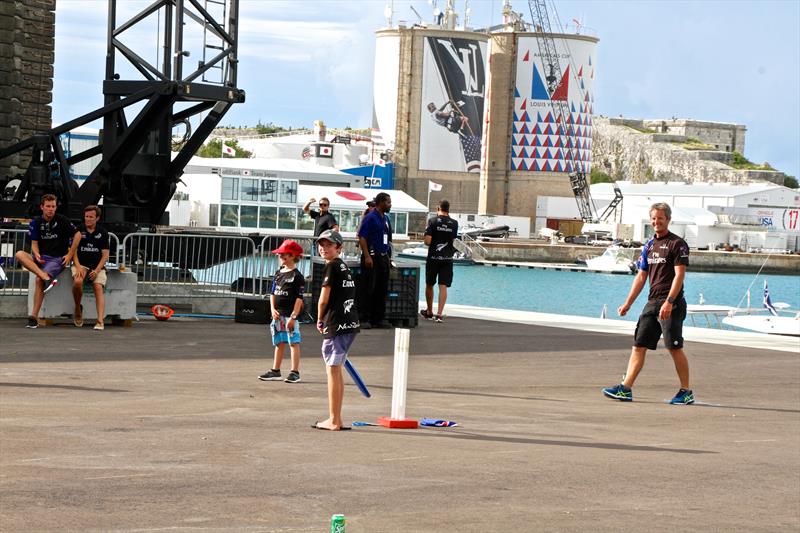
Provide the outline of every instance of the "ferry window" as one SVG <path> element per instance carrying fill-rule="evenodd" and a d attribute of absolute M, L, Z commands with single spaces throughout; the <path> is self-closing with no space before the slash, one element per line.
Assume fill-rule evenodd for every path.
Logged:
<path fill-rule="evenodd" d="M 220 225 L 228 227 L 239 227 L 239 215 L 238 211 L 239 207 L 238 205 L 222 204 L 221 209 L 221 216 Z"/>
<path fill-rule="evenodd" d="M 267 207 L 263 206 L 259 208 L 259 228 L 273 229 L 277 227 L 277 207 Z"/>
<path fill-rule="evenodd" d="M 218 220 L 219 216 L 219 204 L 209 204 L 209 213 L 208 226 L 218 226 L 219 224 Z"/>
<path fill-rule="evenodd" d="M 405 234 L 407 230 L 407 213 L 390 213 L 386 216 L 388 216 L 391 222 L 392 226 L 392 230 L 394 234 Z"/>
<path fill-rule="evenodd" d="M 272 179 L 261 180 L 261 185 L 260 202 L 277 202 L 278 180 Z"/>
<path fill-rule="evenodd" d="M 280 207 L 278 215 L 278 229 L 296 229 L 297 215 L 297 209 L 294 207 Z"/>
<path fill-rule="evenodd" d="M 357 223 L 358 217 L 360 213 L 356 211 L 342 210 L 337 217 L 338 222 L 340 227 L 340 231 L 353 232 L 357 231 Z"/>
<path fill-rule="evenodd" d="M 314 220 L 307 215 L 303 212 L 302 208 L 297 208 L 297 218 L 298 222 L 297 225 L 297 229 L 302 230 L 314 230 Z"/>
<path fill-rule="evenodd" d="M 291 204 L 296 204 L 297 200 L 297 196 L 298 182 L 293 180 L 280 180 L 280 203 Z"/>
<path fill-rule="evenodd" d="M 222 177 L 222 191 L 221 198 L 224 200 L 238 200 L 238 178 L 226 177 Z"/>
<path fill-rule="evenodd" d="M 242 205 L 240 208 L 240 223 L 241 227 L 253 228 L 257 227 L 258 217 L 258 207 L 254 206 Z"/>
<path fill-rule="evenodd" d="M 645 224 L 643 233 L 644 237 L 642 240 L 647 241 L 654 236 L 655 232 L 651 224 Z"/>
<path fill-rule="evenodd" d="M 250 178 L 242 178 L 241 183 L 241 199 L 244 201 L 248 201 L 257 202 L 259 199 L 259 180 Z"/>

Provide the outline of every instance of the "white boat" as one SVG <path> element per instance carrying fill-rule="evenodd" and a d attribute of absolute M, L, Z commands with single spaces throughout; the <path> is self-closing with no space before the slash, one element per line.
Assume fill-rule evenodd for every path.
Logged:
<path fill-rule="evenodd" d="M 613 273 L 632 273 L 636 271 L 636 265 L 630 256 L 632 248 L 623 248 L 615 245 L 607 247 L 602 255 L 585 259 L 588 270 Z"/>
<path fill-rule="evenodd" d="M 795 316 L 749 315 L 743 314 L 739 314 L 723 318 L 723 324 L 734 327 L 769 334 L 800 337 L 800 312 Z"/>
<path fill-rule="evenodd" d="M 408 246 L 402 249 L 397 255 L 397 257 L 425 261 L 427 258 L 428 247 L 423 243 L 408 243 Z M 475 261 L 464 253 L 460 252 L 456 252 L 453 258 L 454 264 L 461 265 L 474 265 Z"/>
<path fill-rule="evenodd" d="M 728 316 L 722 319 L 722 323 L 728 326 L 768 334 L 800 337 L 800 313 L 791 311 L 789 305 L 781 302 L 772 303 L 769 293 L 767 281 L 765 280 L 764 285 L 763 308 L 748 308 L 744 310 L 731 312 Z M 781 311 L 788 314 L 781 315 Z"/>

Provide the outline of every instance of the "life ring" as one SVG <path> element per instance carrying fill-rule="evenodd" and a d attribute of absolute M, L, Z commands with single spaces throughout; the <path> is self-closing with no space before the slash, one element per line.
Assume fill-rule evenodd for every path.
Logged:
<path fill-rule="evenodd" d="M 164 321 L 168 320 L 174 313 L 174 310 L 168 306 L 163 304 L 155 304 L 151 309 L 154 316 L 157 320 Z"/>

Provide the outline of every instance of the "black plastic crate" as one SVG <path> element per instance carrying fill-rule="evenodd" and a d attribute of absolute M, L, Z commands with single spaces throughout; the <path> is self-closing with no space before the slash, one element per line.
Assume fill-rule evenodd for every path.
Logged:
<path fill-rule="evenodd" d="M 416 327 L 418 323 L 418 312 L 420 267 L 418 263 L 398 263 L 390 272 L 390 277 L 388 286 L 385 319 L 397 327 Z M 312 261 L 311 304 L 308 311 L 316 320 L 318 299 L 321 289 L 324 260 L 315 256 Z M 360 260 L 344 260 L 350 270 L 356 285 L 356 305 L 363 317 L 364 301 L 363 279 L 361 273 Z"/>

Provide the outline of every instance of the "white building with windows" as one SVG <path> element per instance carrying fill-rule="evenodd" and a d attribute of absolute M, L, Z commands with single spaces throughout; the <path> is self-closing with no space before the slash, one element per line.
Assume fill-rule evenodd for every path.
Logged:
<path fill-rule="evenodd" d="M 380 192 L 387 192 L 392 198 L 392 211 L 390 217 L 395 235 L 402 238 L 408 235 L 408 213 L 427 213 L 427 207 L 402 191 L 358 188 L 347 186 L 305 185 L 290 174 L 255 168 L 247 168 L 247 159 L 232 159 L 208 172 L 184 174 L 169 206 L 170 224 L 174 226 L 209 227 L 227 231 L 241 231 L 306 236 L 313 233 L 313 220 L 303 212 L 302 206 L 311 198 L 327 197 L 330 201 L 330 209 L 339 223 L 341 232 L 346 236 L 354 236 L 366 207 L 366 202 Z M 236 161 L 236 165 L 227 166 L 230 161 Z"/>
<path fill-rule="evenodd" d="M 624 229 L 627 233 L 624 237 L 639 241 L 648 240 L 653 231 L 649 221 L 648 207 L 657 202 L 666 202 L 673 210 L 670 230 L 684 238 L 691 247 L 702 247 L 723 243 L 735 244 L 744 248 L 756 248 L 796 250 L 800 248 L 800 191 L 768 182 L 744 184 L 715 183 L 651 182 L 643 184 L 621 181 L 616 183 L 623 196 L 622 206 L 615 220 L 618 230 Z M 558 229 L 557 222 L 573 222 L 581 219 L 574 198 L 558 197 L 539 197 L 537 207 L 536 232 L 544 227 Z M 601 183 L 591 185 L 591 195 L 599 213 L 614 199 L 613 184 Z"/>

